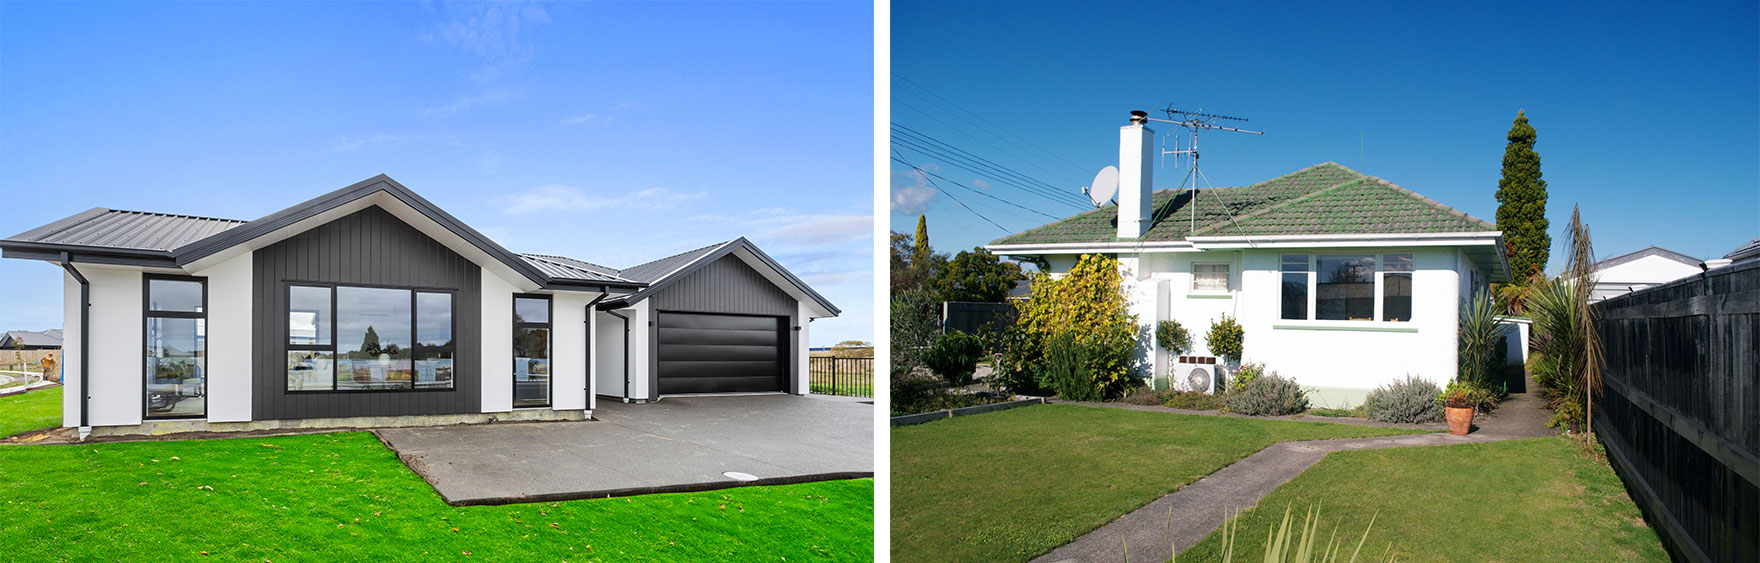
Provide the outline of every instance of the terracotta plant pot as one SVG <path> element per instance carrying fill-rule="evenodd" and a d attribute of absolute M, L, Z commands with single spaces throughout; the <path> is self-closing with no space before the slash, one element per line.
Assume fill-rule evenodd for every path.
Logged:
<path fill-rule="evenodd" d="M 1467 435 L 1471 428 L 1474 411 L 1474 407 L 1445 407 L 1445 413 L 1450 433 L 1454 435 Z"/>

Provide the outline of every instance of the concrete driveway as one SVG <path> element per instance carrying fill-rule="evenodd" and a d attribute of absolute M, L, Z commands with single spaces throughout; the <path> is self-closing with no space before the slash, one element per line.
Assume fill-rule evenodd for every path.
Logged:
<path fill-rule="evenodd" d="M 670 397 L 653 404 L 625 404 L 601 398 L 593 421 L 495 424 L 383 429 L 376 432 L 410 468 L 423 476 L 452 505 L 546 501 L 716 489 L 736 486 L 780 484 L 873 476 L 873 406 L 870 399 L 818 396 L 757 395 L 724 397 Z M 757 477 L 755 481 L 739 481 L 722 473 L 737 472 Z"/>

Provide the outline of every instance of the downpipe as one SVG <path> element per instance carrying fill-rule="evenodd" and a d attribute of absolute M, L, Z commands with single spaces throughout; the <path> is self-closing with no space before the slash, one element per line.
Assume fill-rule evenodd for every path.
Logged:
<path fill-rule="evenodd" d="M 585 305 L 586 344 L 585 348 L 587 360 L 585 368 L 585 382 L 584 389 L 586 410 L 590 412 L 594 403 L 594 365 L 597 359 L 592 356 L 592 351 L 596 343 L 594 335 L 594 318 L 596 313 L 594 306 L 608 296 L 608 292 L 603 290 L 601 294 Z"/>
<path fill-rule="evenodd" d="M 89 375 L 89 335 L 90 283 L 72 264 L 70 254 L 62 251 L 60 264 L 80 285 L 80 330 L 79 339 L 80 361 L 79 379 L 80 385 L 80 399 L 78 436 L 82 441 L 89 436 L 91 429 L 89 422 L 88 409 L 90 397 Z"/>

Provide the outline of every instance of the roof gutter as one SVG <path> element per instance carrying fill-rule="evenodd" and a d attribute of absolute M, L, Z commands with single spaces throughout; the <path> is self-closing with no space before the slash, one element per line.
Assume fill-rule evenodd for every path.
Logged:
<path fill-rule="evenodd" d="M 80 358 L 79 381 L 80 381 L 79 436 L 82 441 L 90 434 L 91 428 L 89 423 L 88 408 L 90 398 L 89 375 L 89 335 L 90 283 L 77 268 L 73 266 L 70 253 L 62 252 L 60 264 L 80 285 L 80 331 L 78 343 Z"/>

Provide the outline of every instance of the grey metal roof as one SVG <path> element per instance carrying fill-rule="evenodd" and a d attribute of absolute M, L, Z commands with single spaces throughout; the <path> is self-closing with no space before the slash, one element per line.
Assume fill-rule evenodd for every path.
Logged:
<path fill-rule="evenodd" d="M 167 251 L 241 225 L 247 221 L 98 208 L 14 236 L 8 240 L 61 245 Z"/>
<path fill-rule="evenodd" d="M 627 279 L 651 284 L 663 279 L 667 275 L 733 241 L 725 241 L 663 258 L 621 270 L 618 274 Z"/>
<path fill-rule="evenodd" d="M 533 254 L 521 254 L 522 258 L 552 278 L 570 279 L 595 282 L 606 281 L 632 281 L 618 275 L 616 269 L 606 267 L 570 258 L 560 256 Z"/>
<path fill-rule="evenodd" d="M 0 338 L 0 347 L 37 347 L 46 348 L 59 347 L 64 345 L 58 328 L 52 331 L 6 331 Z"/>
<path fill-rule="evenodd" d="M 1735 260 L 1739 260 L 1755 256 L 1760 256 L 1760 237 L 1757 237 L 1732 251 L 1724 256 L 1725 259 Z"/>
<path fill-rule="evenodd" d="M 793 286 L 833 315 L 841 314 L 841 310 L 745 238 L 707 246 L 622 270 L 620 274 L 624 277 L 646 283 L 647 287 L 630 294 L 607 301 L 599 305 L 599 309 L 612 309 L 625 307 L 638 302 L 734 251 L 744 249 L 768 267 L 779 274 Z"/>
<path fill-rule="evenodd" d="M 1651 256 L 1658 256 L 1684 264 L 1696 266 L 1702 263 L 1699 259 L 1652 245 L 1643 249 L 1600 261 L 1593 265 L 1593 270 L 1597 271 Z"/>

